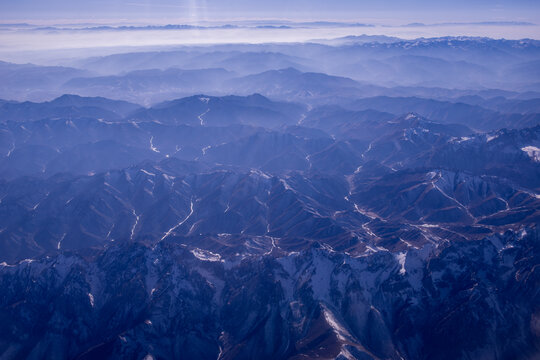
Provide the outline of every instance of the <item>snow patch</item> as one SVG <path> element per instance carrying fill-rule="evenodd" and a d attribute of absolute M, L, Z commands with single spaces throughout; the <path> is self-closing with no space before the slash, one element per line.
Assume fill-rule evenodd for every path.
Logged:
<path fill-rule="evenodd" d="M 222 261 L 221 259 L 221 255 L 219 254 L 213 253 L 209 251 L 197 248 L 194 249 L 190 252 L 198 259 L 203 261 L 218 262 Z"/>
<path fill-rule="evenodd" d="M 207 146 L 203 148 L 202 149 L 202 154 L 205 155 L 206 155 L 206 153 L 210 148 L 211 150 L 212 146 Z"/>
<path fill-rule="evenodd" d="M 402 252 L 395 255 L 396 259 L 400 265 L 401 267 L 399 271 L 399 272 L 401 275 L 405 275 L 406 274 L 405 263 L 407 255 L 407 252 Z"/>
<path fill-rule="evenodd" d="M 433 171 L 429 171 L 431 172 L 428 172 L 427 176 L 429 180 L 432 180 L 439 175 L 439 172 Z"/>
<path fill-rule="evenodd" d="M 194 211 L 194 204 L 193 200 L 191 200 L 190 209 L 190 213 L 181 221 L 176 225 L 168 230 L 164 236 L 162 237 L 160 241 L 162 241 L 166 238 L 174 231 L 179 227 L 185 223 L 192 215 Z"/>
<path fill-rule="evenodd" d="M 472 140 L 472 137 L 461 137 L 455 141 L 458 143 L 464 142 Z"/>
<path fill-rule="evenodd" d="M 277 238 L 271 237 L 270 236 L 271 242 L 272 248 L 271 246 L 270 250 L 263 254 L 266 255 L 270 255 L 275 248 L 277 248 L 275 240 Z"/>
<path fill-rule="evenodd" d="M 527 146 L 520 149 L 527 154 L 534 162 L 540 162 L 540 148 L 533 146 Z"/>
<path fill-rule="evenodd" d="M 405 118 L 405 120 L 409 120 L 414 119 L 417 117 L 414 113 L 409 113 Z"/>
<path fill-rule="evenodd" d="M 13 143 L 11 148 L 9 150 L 6 156 L 6 157 L 10 157 L 11 153 L 15 150 L 15 143 Z"/>
<path fill-rule="evenodd" d="M 328 310 L 324 305 L 323 308 L 323 312 L 325 319 L 329 326 L 333 329 L 337 336 L 340 341 L 346 341 L 348 340 L 346 339 L 351 337 L 349 333 L 345 328 L 341 326 L 335 317 L 330 310 Z"/>
<path fill-rule="evenodd" d="M 423 224 L 419 225 L 420 227 L 429 228 L 437 228 L 441 227 L 439 225 L 429 224 Z"/>
<path fill-rule="evenodd" d="M 200 120 L 200 125 L 203 126 L 205 125 L 203 117 L 204 116 L 209 112 L 210 112 L 210 109 L 207 109 L 206 111 L 198 116 L 199 122 Z"/>
<path fill-rule="evenodd" d="M 254 174 L 264 178 L 266 179 L 270 179 L 271 177 L 271 176 L 257 169 L 253 169 L 253 167 L 250 171 L 250 175 Z"/>
<path fill-rule="evenodd" d="M 66 235 L 66 233 L 64 233 L 61 238 L 58 242 L 57 245 L 57 249 L 60 250 L 61 248 L 62 241 L 63 241 Z"/>
<path fill-rule="evenodd" d="M 289 190 L 294 192 L 294 191 L 284 179 L 280 179 L 281 184 L 282 184 L 285 189 L 285 190 Z"/>
<path fill-rule="evenodd" d="M 140 169 L 140 171 L 150 176 L 157 176 L 153 173 L 151 173 L 143 169 Z"/>
<path fill-rule="evenodd" d="M 137 226 L 140 218 L 140 216 L 135 213 L 137 212 L 133 209 L 132 208 L 132 213 L 135 217 L 135 222 L 131 230 L 131 233 L 130 240 L 134 240 L 133 239 L 135 232 Z"/>
<path fill-rule="evenodd" d="M 369 245 L 366 245 L 366 248 L 365 252 L 370 253 L 375 253 L 379 252 L 379 250 L 374 248 Z"/>
<path fill-rule="evenodd" d="M 153 152 L 160 153 L 160 151 L 156 148 L 154 144 L 153 143 L 154 137 L 153 135 L 150 139 L 150 148 Z"/>

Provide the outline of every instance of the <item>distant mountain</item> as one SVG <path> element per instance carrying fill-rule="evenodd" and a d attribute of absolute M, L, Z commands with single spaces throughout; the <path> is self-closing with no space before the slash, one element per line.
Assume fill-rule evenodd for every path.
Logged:
<path fill-rule="evenodd" d="M 112 100 L 102 97 L 83 97 L 75 95 L 64 95 L 48 103 L 57 107 L 74 107 L 85 108 L 92 107 L 105 109 L 115 113 L 121 116 L 125 116 L 140 108 L 139 105 L 122 101 Z"/>
<path fill-rule="evenodd" d="M 518 128 L 536 126 L 540 121 L 540 114 L 504 114 L 491 110 L 485 109 L 479 106 L 462 103 L 457 103 L 412 97 L 391 97 L 379 96 L 381 97 L 368 98 L 356 100 L 347 107 L 357 110 L 373 110 L 390 112 L 397 115 L 409 112 L 414 112 L 436 122 L 461 124 L 480 130 L 491 130 L 503 127 Z"/>
<path fill-rule="evenodd" d="M 39 176 L 40 177 L 54 175 L 51 171 L 81 174 L 94 173 L 119 167 L 122 168 L 139 163 L 147 159 L 163 159 L 174 156 L 178 158 L 190 160 L 201 156 L 206 148 L 251 135 L 260 129 L 236 125 L 226 127 L 176 126 L 169 126 L 152 122 L 138 124 L 133 122 L 123 123 L 106 122 L 102 120 L 83 118 L 69 120 L 61 119 L 57 120 L 51 119 L 27 122 L 10 122 L 0 125 L 0 151 L 2 155 L 0 159 L 1 178 L 11 179 L 25 175 Z M 99 145 L 110 145 L 110 152 L 103 152 Z M 103 156 L 109 156 L 106 161 L 98 160 Z M 81 162 L 81 156 L 86 160 Z"/>
<path fill-rule="evenodd" d="M 204 53 L 194 58 L 185 65 L 191 68 L 200 67 L 202 63 L 211 66 L 218 66 L 242 75 L 255 74 L 267 71 L 288 68 L 295 68 L 303 70 L 309 69 L 309 66 L 303 65 L 310 61 L 302 57 L 287 55 L 279 52 L 269 51 L 222 51 L 218 52 Z"/>
<path fill-rule="evenodd" d="M 174 67 L 178 67 L 184 62 L 188 60 L 192 57 L 200 54 L 200 51 L 195 52 L 189 51 L 179 50 L 175 51 L 137 52 L 116 54 L 100 57 L 92 57 L 80 60 L 74 62 L 74 66 L 82 68 L 103 75 L 119 75 L 123 73 L 141 70 L 158 69 L 163 70 Z"/>
<path fill-rule="evenodd" d="M 405 171 L 392 173 L 384 176 L 367 187 L 362 187 L 352 193 L 350 198 L 367 206 L 367 210 L 372 211 L 385 217 L 396 218 L 411 222 L 439 222 L 462 225 L 506 225 L 517 221 L 521 221 L 533 223 L 538 220 L 538 215 L 535 210 L 540 204 L 538 199 L 528 193 L 499 182 L 496 178 L 482 177 L 473 177 L 465 174 L 455 173 L 448 171 Z"/>
<path fill-rule="evenodd" d="M 62 84 L 75 77 L 86 76 L 91 74 L 86 71 L 68 67 L 54 66 L 39 66 L 31 64 L 15 64 L 0 61 L 0 77 L 2 80 L 0 83 L 0 98 L 11 100 L 25 100 L 42 101 L 46 99 L 50 99 L 52 95 L 58 95 L 64 92 L 59 89 Z"/>
<path fill-rule="evenodd" d="M 348 65 L 342 68 L 343 73 L 350 77 L 373 83 L 387 83 L 390 79 L 399 81 L 399 84 L 410 84 L 426 86 L 440 86 L 443 84 L 447 87 L 466 88 L 473 84 L 484 83 L 487 79 L 495 77 L 495 73 L 488 68 L 481 65 L 461 60 L 457 61 L 449 61 L 443 58 L 415 55 L 399 55 L 390 57 L 383 59 L 376 59 L 360 60 L 360 62 Z"/>
<path fill-rule="evenodd" d="M 454 100 L 458 102 L 466 103 L 471 105 L 475 105 L 505 113 L 518 113 L 523 114 L 540 113 L 540 98 L 520 99 L 508 99 L 502 96 L 488 98 L 486 99 L 477 95 L 472 95 L 468 96 L 463 96 Z"/>
<path fill-rule="evenodd" d="M 343 45 L 349 45 L 367 43 L 375 43 L 373 42 L 382 43 L 388 43 L 402 41 L 400 38 L 381 35 L 365 35 L 358 35 L 360 36 L 352 35 L 346 36 L 333 39 L 319 39 L 313 40 L 313 42 L 330 45 L 336 46 Z"/>
<path fill-rule="evenodd" d="M 74 95 L 64 95 L 49 102 L 41 103 L 26 102 L 20 103 L 6 103 L 0 106 L 0 122 L 12 121 L 19 122 L 30 121 L 51 118 L 70 119 L 84 117 L 94 117 L 109 121 L 115 121 L 119 120 L 128 114 L 140 108 L 140 106 L 130 103 L 122 101 L 115 101 L 100 97 L 91 98 Z"/>
<path fill-rule="evenodd" d="M 259 74 L 247 76 L 231 80 L 227 84 L 231 90 L 242 93 L 260 93 L 266 96 L 283 99 L 288 98 L 307 100 L 331 97 L 341 93 L 346 94 L 346 98 L 364 96 L 369 93 L 372 89 L 380 89 L 374 86 L 366 86 L 359 83 L 348 78 L 332 76 L 321 73 L 304 73 L 292 68 L 278 70 L 272 70 Z"/>
<path fill-rule="evenodd" d="M 424 244 L 425 237 L 452 233 L 459 238 L 474 237 L 478 229 L 484 235 L 505 227 L 537 222 L 538 192 L 538 128 L 462 136 L 467 130 L 462 126 L 436 124 L 411 114 L 401 118 L 379 122 L 367 121 L 357 123 L 372 136 L 335 140 L 319 132 L 303 132 L 294 136 L 285 129 L 273 131 L 235 125 L 226 127 L 192 126 L 166 126 L 155 122 L 118 124 L 83 119 L 71 121 L 45 120 L 21 124 L 13 123 L 2 130 L 16 139 L 0 162 L 3 178 L 0 208 L 6 212 L 0 228 L 11 229 L 2 233 L 6 260 L 41 254 L 55 250 L 50 236 L 38 240 L 52 217 L 64 216 L 66 226 L 76 219 L 80 208 L 64 208 L 69 196 L 78 198 L 91 191 L 92 199 L 83 212 L 93 213 L 96 208 L 100 217 L 89 221 L 82 237 L 77 229 L 68 230 L 63 248 L 78 248 L 93 244 L 100 247 L 107 238 L 108 224 L 120 223 L 131 212 L 142 228 L 118 230 L 121 238 L 155 239 L 165 235 L 191 237 L 200 234 L 246 234 L 294 239 L 325 239 L 326 243 L 360 250 L 373 241 L 378 245 L 394 250 L 395 243 L 386 243 L 398 233 L 406 233 L 408 243 Z M 19 181 L 21 175 L 34 175 L 42 178 Z M 414 226 L 422 224 L 434 225 L 419 232 Z M 153 218 L 158 213 L 170 214 L 160 220 Z M 157 209 L 171 205 L 175 210 Z M 51 236 L 58 241 L 62 234 Z M 8 215 L 15 208 L 21 209 Z"/>
<path fill-rule="evenodd" d="M 341 127 L 354 124 L 363 125 L 370 121 L 377 124 L 384 123 L 394 119 L 396 116 L 390 113 L 372 110 L 356 111 L 346 109 L 336 105 L 327 105 L 314 108 L 307 114 L 305 119 L 302 119 L 301 124 L 308 126 L 322 129 L 336 135 Z M 369 132 L 359 132 L 357 135 L 369 138 L 373 138 L 373 133 Z M 346 131 L 346 136 L 354 136 L 351 132 Z"/>
<path fill-rule="evenodd" d="M 309 160 L 307 156 L 317 150 L 321 150 L 327 146 L 333 141 L 329 138 L 323 139 L 308 139 L 296 137 L 292 135 L 273 132 L 259 132 L 249 137 L 239 140 L 233 143 L 228 143 L 207 149 L 202 159 L 216 163 L 228 164 L 251 168 L 257 168 L 264 171 L 277 172 L 289 170 L 307 170 L 309 167 Z"/>
<path fill-rule="evenodd" d="M 320 68 L 325 72 L 350 77 L 356 80 L 371 82 L 384 86 L 416 86 L 420 85 L 436 87 L 475 89 L 483 87 L 507 89 L 519 89 L 524 83 L 537 84 L 538 79 L 531 67 L 538 58 L 540 51 L 540 42 L 533 40 L 498 40 L 486 38 L 454 37 L 444 37 L 440 38 L 423 38 L 411 40 L 349 43 L 325 52 L 326 68 Z M 511 70 L 503 72 L 502 69 L 515 67 L 516 71 Z M 526 72 L 527 65 L 531 71 Z M 521 66 L 523 71 L 517 70 Z"/>
<path fill-rule="evenodd" d="M 125 99 L 149 105 L 161 101 L 193 94 L 206 92 L 217 93 L 221 92 L 223 82 L 236 75 L 223 69 L 184 70 L 171 68 L 166 70 L 138 70 L 122 75 L 81 78 L 73 78 L 62 87 L 68 91 L 86 95 L 104 95 L 112 98 Z"/>
<path fill-rule="evenodd" d="M 158 69 L 165 70 L 171 68 L 195 69 L 214 68 L 222 68 L 242 74 L 256 73 L 274 69 L 293 67 L 303 68 L 303 63 L 308 61 L 298 56 L 291 56 L 278 52 L 267 50 L 261 52 L 250 49 L 225 48 L 221 49 L 196 47 L 184 50 L 170 51 L 141 52 L 109 55 L 104 57 L 95 57 L 76 62 L 76 66 L 103 74 L 115 74 L 139 70 Z"/>
<path fill-rule="evenodd" d="M 121 242 L 138 239 L 152 243 L 164 237 L 189 242 L 203 234 L 231 234 L 235 236 L 268 236 L 281 238 L 282 250 L 303 248 L 314 241 L 323 241 L 334 248 L 346 249 L 350 252 L 363 252 L 367 246 L 378 246 L 394 251 L 399 244 L 389 241 L 401 233 L 413 247 L 425 244 L 426 237 L 433 239 L 451 233 L 459 239 L 474 236 L 479 229 L 484 236 L 503 228 L 537 223 L 539 200 L 531 192 L 493 178 L 472 176 L 448 171 L 430 170 L 375 173 L 369 164 L 360 167 L 347 182 L 337 171 L 327 172 L 323 164 L 330 164 L 332 157 L 319 152 L 313 156 L 311 174 L 295 172 L 281 175 L 255 170 L 240 172 L 223 168 L 197 173 L 198 167 L 184 162 L 167 160 L 158 164 L 149 163 L 123 170 L 78 177 L 60 174 L 43 180 L 32 179 L 3 181 L 0 188 L 2 218 L 0 225 L 7 230 L 0 234 L 4 259 L 9 262 L 61 249 L 76 249 L 103 245 L 113 240 Z M 133 156 L 133 151 L 122 153 L 111 143 L 93 145 L 105 152 L 115 151 L 116 155 L 109 162 L 122 161 L 122 156 Z M 83 157 L 71 163 L 66 159 L 58 159 L 64 164 L 91 163 Z M 283 172 L 294 158 L 282 157 Z M 82 146 L 81 157 L 97 153 Z M 295 243 L 296 239 L 303 239 L 303 245 Z M 342 146 L 339 152 L 351 151 Z M 354 169 L 343 167 L 346 173 Z M 208 248 L 214 252 L 220 249 Z"/>
<path fill-rule="evenodd" d="M 534 61 L 529 61 L 516 64 L 511 66 L 504 70 L 504 75 L 513 78 L 517 78 L 523 82 L 527 82 L 533 79 L 540 79 L 540 69 L 539 71 L 540 64 L 540 60 L 532 60 Z"/>
<path fill-rule="evenodd" d="M 303 78 L 314 75 L 294 76 L 289 72 L 290 81 L 279 80 L 281 87 L 272 87 L 271 83 L 231 82 L 222 90 L 220 80 L 228 80 L 227 76 L 203 77 L 204 70 L 221 68 L 236 73 L 240 77 L 284 69 L 295 68 L 303 72 L 345 77 L 363 83 L 360 87 L 351 83 L 338 85 L 340 97 L 370 97 L 378 95 L 409 96 L 413 95 L 433 97 L 435 93 L 407 90 L 402 87 L 434 87 L 479 93 L 483 89 L 501 89 L 507 92 L 540 92 L 539 81 L 535 68 L 540 52 L 538 40 L 499 40 L 484 38 L 458 37 L 426 38 L 408 40 L 380 37 L 359 36 L 343 38 L 336 43 L 274 44 L 227 44 L 216 46 L 185 46 L 181 48 L 127 53 L 65 61 L 76 68 L 50 67 L 1 63 L 0 72 L 4 79 L 5 88 L 0 90 L 0 99 L 42 101 L 68 92 L 88 96 L 105 96 L 142 103 L 147 106 L 155 102 L 202 93 L 217 95 L 239 94 L 244 95 L 256 92 L 282 99 L 292 96 L 330 96 L 324 88 L 318 89 Z M 201 81 L 189 81 L 191 75 L 173 73 L 178 68 L 200 73 Z M 400 86 L 399 94 L 387 89 Z M 260 80 L 273 80 L 265 74 Z M 70 86 L 62 87 L 67 81 Z"/>
<path fill-rule="evenodd" d="M 427 165 L 432 166 L 442 165 L 447 168 L 462 169 L 474 173 L 480 173 L 509 178 L 522 185 L 535 189 L 540 188 L 538 162 L 534 152 L 536 148 L 540 148 L 540 126 L 518 130 L 510 130 L 504 129 L 487 134 L 457 138 L 450 142 L 426 155 Z M 532 151 L 527 152 L 528 148 Z"/>
<path fill-rule="evenodd" d="M 217 97 L 201 95 L 165 102 L 133 114 L 129 117 L 136 121 L 157 121 L 169 124 L 182 124 L 206 126 L 223 126 L 231 124 L 241 124 L 267 127 L 271 128 L 287 124 L 294 124 L 304 111 L 304 107 L 298 104 L 272 101 L 258 94 L 244 97 L 236 96 Z"/>

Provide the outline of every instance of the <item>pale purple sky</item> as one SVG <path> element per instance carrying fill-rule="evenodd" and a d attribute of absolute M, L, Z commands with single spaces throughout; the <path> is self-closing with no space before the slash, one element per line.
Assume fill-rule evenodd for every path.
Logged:
<path fill-rule="evenodd" d="M 5 22 L 12 20 L 41 20 L 48 21 L 72 19 L 78 21 L 82 20 L 121 19 L 125 21 L 134 21 L 156 19 L 171 21 L 187 21 L 220 20 L 247 18 L 272 18 L 298 20 L 315 19 L 356 20 L 362 21 L 371 20 L 413 22 L 488 21 L 513 21 L 540 22 L 540 0 L 457 0 L 447 1 L 425 0 L 264 0 L 93 0 L 0 0 L 0 21 Z"/>

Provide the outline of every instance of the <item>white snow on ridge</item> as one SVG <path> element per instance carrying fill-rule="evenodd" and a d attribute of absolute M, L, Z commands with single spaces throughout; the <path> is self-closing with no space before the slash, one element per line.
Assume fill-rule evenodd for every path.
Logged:
<path fill-rule="evenodd" d="M 157 176 L 153 173 L 151 173 L 143 169 L 140 169 L 140 171 L 150 176 Z"/>
<path fill-rule="evenodd" d="M 192 199 L 191 201 L 190 208 L 190 212 L 187 216 L 186 218 L 185 218 L 173 227 L 169 229 L 166 233 L 161 239 L 160 241 L 162 241 L 166 238 L 174 231 L 179 227 L 185 223 L 193 214 L 194 210 L 194 203 Z"/>
<path fill-rule="evenodd" d="M 294 192 L 294 188 L 293 190 L 286 181 L 287 180 L 281 179 L 280 180 L 280 181 L 283 186 L 285 190 L 289 190 Z"/>
<path fill-rule="evenodd" d="M 366 231 L 367 234 L 373 237 L 377 237 L 377 235 L 372 231 L 371 230 L 367 225 L 368 224 L 362 224 L 362 226 L 361 226 L 364 231 Z"/>
<path fill-rule="evenodd" d="M 88 293 L 88 297 L 90 302 L 90 304 L 93 308 L 95 304 L 94 300 L 94 296 L 90 293 Z"/>
<path fill-rule="evenodd" d="M 13 142 L 12 146 L 8 152 L 6 156 L 6 157 L 10 157 L 11 153 L 15 150 L 15 143 Z"/>
<path fill-rule="evenodd" d="M 202 154 L 205 155 L 206 155 L 206 153 L 208 150 L 212 148 L 212 146 L 207 146 L 203 148 L 202 149 Z"/>
<path fill-rule="evenodd" d="M 307 116 L 305 112 L 304 114 L 301 114 L 300 118 L 297 123 L 297 125 L 301 125 L 304 120 L 305 120 Z"/>
<path fill-rule="evenodd" d="M 395 256 L 397 260 L 401 267 L 399 271 L 399 272 L 401 275 L 405 275 L 406 274 L 405 263 L 407 255 L 407 252 L 402 252 L 400 253 L 399 253 Z"/>
<path fill-rule="evenodd" d="M 527 154 L 534 162 L 540 162 L 540 148 L 533 146 L 527 146 L 520 149 Z"/>
<path fill-rule="evenodd" d="M 97 121 L 101 123 L 108 124 L 106 125 L 111 125 L 115 123 L 107 121 L 103 120 L 105 119 L 100 118 L 98 118 Z"/>
<path fill-rule="evenodd" d="M 60 250 L 61 248 L 61 244 L 64 239 L 66 235 L 66 233 L 64 233 L 59 241 L 58 241 L 57 245 L 57 249 Z"/>
<path fill-rule="evenodd" d="M 164 178 L 168 181 L 170 182 L 174 182 L 175 178 L 176 177 L 165 174 L 162 174 L 163 178 Z"/>
<path fill-rule="evenodd" d="M 405 120 L 410 120 L 418 117 L 413 113 L 409 113 L 405 118 Z"/>
<path fill-rule="evenodd" d="M 132 208 L 132 213 L 135 217 L 135 221 L 133 226 L 131 230 L 131 233 L 130 240 L 134 240 L 133 239 L 135 232 L 137 226 L 140 218 L 140 216 L 135 213 L 137 212 L 133 209 Z"/>
<path fill-rule="evenodd" d="M 330 310 L 325 307 L 327 306 L 323 306 L 323 312 L 325 319 L 329 326 L 333 329 L 337 336 L 340 341 L 347 341 L 347 338 L 351 338 L 350 334 L 349 333 L 346 329 L 341 326 L 335 317 Z"/>
<path fill-rule="evenodd" d="M 220 254 L 215 253 L 197 248 L 194 249 L 190 252 L 198 259 L 203 261 L 218 262 L 222 261 L 221 258 Z"/>
<path fill-rule="evenodd" d="M 272 237 L 270 237 L 271 241 L 272 248 L 271 246 L 270 250 L 265 253 L 264 254 L 264 255 L 268 255 L 271 254 L 274 249 L 277 248 L 275 241 L 276 238 Z"/>
<path fill-rule="evenodd" d="M 156 148 L 154 144 L 153 143 L 154 137 L 153 135 L 150 139 L 150 148 L 153 152 L 160 153 L 160 151 Z"/>
<path fill-rule="evenodd" d="M 203 126 L 205 125 L 203 117 L 204 116 L 209 112 L 210 112 L 210 109 L 207 109 L 206 111 L 198 116 L 199 122 L 200 120 L 200 125 Z"/>
<path fill-rule="evenodd" d="M 254 174 L 264 178 L 266 179 L 270 179 L 271 177 L 271 176 L 267 174 L 260 170 L 252 168 L 251 170 L 250 168 L 250 175 Z"/>
<path fill-rule="evenodd" d="M 433 180 L 438 176 L 440 176 L 440 172 L 431 171 L 427 173 L 427 176 L 429 180 Z"/>

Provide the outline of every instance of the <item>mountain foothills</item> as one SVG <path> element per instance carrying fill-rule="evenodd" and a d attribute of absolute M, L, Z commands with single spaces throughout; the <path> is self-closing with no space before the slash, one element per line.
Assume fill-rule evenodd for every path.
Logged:
<path fill-rule="evenodd" d="M 540 355 L 540 105 L 540 41 L 512 41 L 481 38 L 446 38 L 410 40 L 348 37 L 319 43 L 207 46 L 64 60 L 53 66 L 0 63 L 0 181 L 0 359 L 538 359 Z"/>

